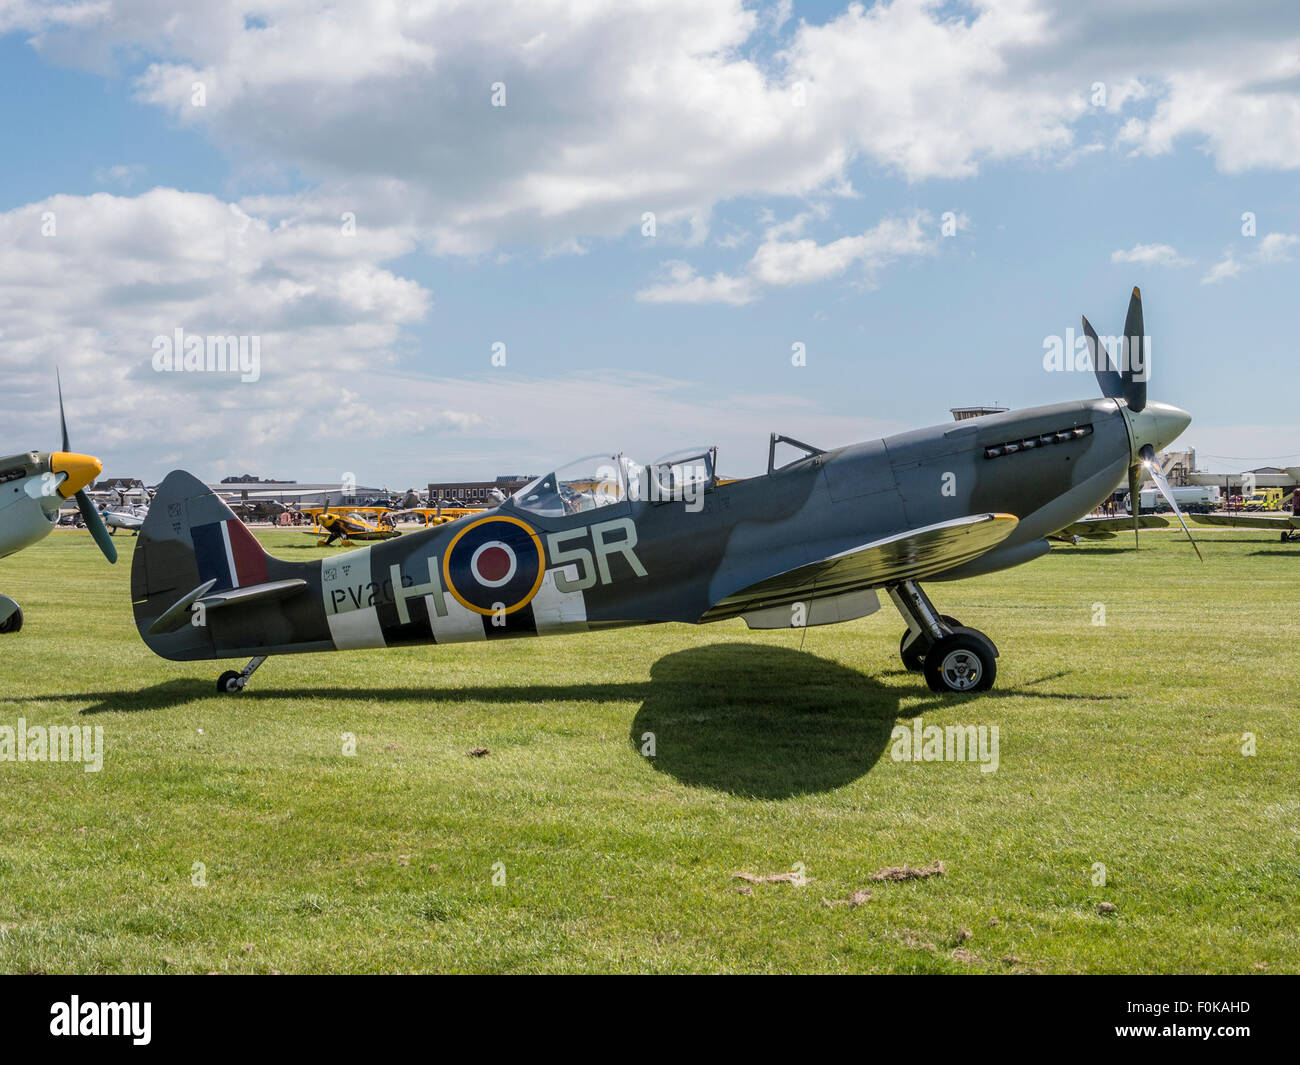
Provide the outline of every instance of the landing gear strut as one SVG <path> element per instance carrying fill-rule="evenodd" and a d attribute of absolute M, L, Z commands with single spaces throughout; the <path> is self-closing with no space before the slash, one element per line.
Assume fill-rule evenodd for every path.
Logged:
<path fill-rule="evenodd" d="M 242 671 L 227 671 L 221 674 L 217 681 L 217 692 L 223 694 L 235 694 L 241 692 L 254 672 L 266 661 L 268 656 L 259 656 L 251 659 Z"/>
<path fill-rule="evenodd" d="M 938 693 L 977 693 L 990 689 L 996 677 L 997 648 L 983 632 L 962 626 L 954 617 L 938 614 L 927 595 L 915 581 L 905 581 L 886 589 L 908 626 L 900 642 L 900 655 L 908 671 L 924 672 L 928 686 Z"/>

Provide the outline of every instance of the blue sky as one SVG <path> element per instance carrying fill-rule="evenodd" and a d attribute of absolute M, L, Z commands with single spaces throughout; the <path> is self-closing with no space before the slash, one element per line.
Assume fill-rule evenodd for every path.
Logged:
<path fill-rule="evenodd" d="M 8 449 L 55 446 L 53 364 L 61 365 L 75 446 L 101 454 L 109 473 L 156 479 L 177 465 L 209 478 L 231 473 L 390 485 L 535 471 L 587 452 L 625 450 L 644 460 L 692 444 L 720 444 L 723 473 L 760 472 L 770 430 L 829 446 L 944 420 L 954 404 L 1028 405 L 1097 394 L 1092 374 L 1044 372 L 1044 342 L 1089 316 L 1103 333 L 1120 331 L 1130 286 L 1141 284 L 1154 357 L 1151 396 L 1187 408 L 1195 420 L 1183 439 L 1213 471 L 1300 462 L 1293 357 L 1300 253 L 1300 12 L 1280 4 L 1244 5 L 1233 25 L 1212 4 L 1097 4 L 1087 15 L 1054 0 L 876 5 L 703 3 L 456 5 L 424 18 L 375 19 L 372 5 L 219 4 L 201 14 L 149 2 L 49 7 L 0 0 L 0 131 L 8 148 L 0 182 L 0 362 L 13 386 L 1 401 Z M 155 371 L 151 343 L 174 330 L 261 338 L 259 378 Z M 356 214 L 357 236 L 340 235 L 343 212 Z M 495 82 L 506 85 L 506 107 L 488 101 Z M 195 80 L 208 92 L 202 109 L 190 102 Z M 38 232 L 47 211 L 58 220 L 53 237 Z M 656 214 L 655 237 L 642 235 L 643 213 Z M 794 343 L 806 346 L 807 365 L 790 364 Z M 1256 235 L 1241 234 L 1245 211 L 1255 213 Z"/>

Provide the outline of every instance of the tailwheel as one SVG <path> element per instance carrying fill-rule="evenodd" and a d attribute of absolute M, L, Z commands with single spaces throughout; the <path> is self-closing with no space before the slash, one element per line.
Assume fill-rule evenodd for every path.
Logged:
<path fill-rule="evenodd" d="M 925 655 L 924 670 L 927 683 L 931 690 L 943 694 L 969 694 L 986 691 L 992 686 L 996 676 L 996 658 L 986 637 L 972 629 L 944 637 L 937 641 Z"/>
<path fill-rule="evenodd" d="M 252 658 L 242 671 L 229 670 L 222 673 L 217 681 L 217 691 L 221 694 L 233 694 L 241 692 L 247 685 L 249 680 L 253 674 L 266 660 L 267 656 L 263 655 Z"/>
<path fill-rule="evenodd" d="M 23 623 L 23 615 L 21 609 L 15 605 L 13 611 L 2 621 L 0 621 L 0 634 L 4 634 L 15 633 L 21 630 Z"/>
<path fill-rule="evenodd" d="M 900 642 L 900 655 L 904 668 L 910 672 L 923 672 L 925 665 L 926 653 L 928 649 L 928 641 L 920 636 L 914 636 L 910 628 L 903 632 Z M 960 622 L 954 617 L 947 615 L 939 615 L 949 628 L 954 629 L 960 627 Z"/>

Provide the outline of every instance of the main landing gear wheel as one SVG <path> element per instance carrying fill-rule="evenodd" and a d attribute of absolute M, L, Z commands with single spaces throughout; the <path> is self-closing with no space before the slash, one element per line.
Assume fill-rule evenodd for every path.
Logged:
<path fill-rule="evenodd" d="M 927 641 L 919 636 L 909 641 L 913 635 L 910 628 L 903 632 L 900 642 L 900 656 L 905 669 L 911 672 L 923 672 L 927 649 Z M 951 628 L 960 628 L 960 622 L 954 617 L 947 615 L 941 615 L 941 619 Z"/>
<path fill-rule="evenodd" d="M 0 634 L 4 634 L 15 633 L 22 629 L 23 621 L 23 615 L 20 608 L 15 607 L 14 611 L 6 618 L 0 622 Z"/>
<path fill-rule="evenodd" d="M 924 670 L 927 683 L 931 690 L 943 694 L 967 694 L 988 691 L 996 678 L 996 659 L 983 639 L 964 633 L 955 633 L 939 640 L 926 652 Z"/>

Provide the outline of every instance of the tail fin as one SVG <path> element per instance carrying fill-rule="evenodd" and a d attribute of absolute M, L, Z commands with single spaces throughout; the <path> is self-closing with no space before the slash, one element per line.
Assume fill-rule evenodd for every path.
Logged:
<path fill-rule="evenodd" d="M 131 583 L 134 617 L 141 636 L 154 652 L 173 660 L 205 659 L 243 653 L 244 638 L 228 639 L 233 633 L 220 633 L 217 626 L 188 624 L 190 604 L 202 596 L 232 601 L 284 596 L 307 583 L 303 579 L 291 580 L 304 565 L 283 562 L 268 555 L 245 525 L 222 500 L 188 472 L 174 470 L 160 485 L 139 534 L 132 563 Z M 236 589 L 249 589 L 253 594 L 240 597 L 229 594 Z M 179 617 L 179 622 L 168 625 L 167 618 Z M 266 596 L 253 589 L 269 589 Z"/>

